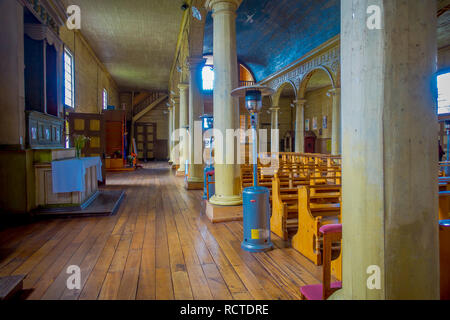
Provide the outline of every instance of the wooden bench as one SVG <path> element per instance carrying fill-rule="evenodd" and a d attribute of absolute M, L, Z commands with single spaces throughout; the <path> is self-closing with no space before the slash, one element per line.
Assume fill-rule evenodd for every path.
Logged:
<path fill-rule="evenodd" d="M 327 300 L 333 293 L 342 288 L 342 284 L 340 281 L 332 283 L 331 281 L 332 257 L 332 247 L 333 243 L 342 241 L 342 227 L 339 223 L 335 225 L 327 225 L 320 228 L 320 232 L 323 236 L 324 247 L 323 252 L 324 259 L 322 274 L 323 272 L 323 283 L 319 284 L 304 286 L 300 288 L 302 300 Z"/>
<path fill-rule="evenodd" d="M 275 175 L 272 182 L 272 214 L 270 222 L 272 232 L 277 235 L 284 240 L 288 240 L 289 228 L 296 227 L 291 225 L 288 226 L 288 222 L 289 218 L 293 216 L 296 218 L 298 210 L 298 192 L 297 188 L 282 188 L 278 175 Z"/>
<path fill-rule="evenodd" d="M 300 187 L 298 190 L 298 228 L 296 233 L 292 240 L 292 247 L 301 253 L 317 265 L 322 264 L 322 249 L 323 241 L 319 231 L 321 227 L 327 224 L 333 224 L 340 223 L 340 216 L 341 206 L 337 197 L 321 197 L 316 191 L 314 196 L 318 197 L 319 201 L 315 201 L 311 197 L 311 189 L 315 189 L 314 185 L 310 187 Z"/>

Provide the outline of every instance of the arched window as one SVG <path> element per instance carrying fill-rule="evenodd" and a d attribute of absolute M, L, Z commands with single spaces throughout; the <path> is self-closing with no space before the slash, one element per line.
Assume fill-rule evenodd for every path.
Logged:
<path fill-rule="evenodd" d="M 213 66 L 209 65 L 205 65 L 202 70 L 202 87 L 204 91 L 212 91 L 214 87 L 214 73 Z"/>
<path fill-rule="evenodd" d="M 437 79 L 438 101 L 438 114 L 450 114 L 450 71 L 446 70 L 448 71 L 438 74 Z"/>
<path fill-rule="evenodd" d="M 212 93 L 214 86 L 214 78 L 215 80 L 213 57 L 212 55 L 205 55 L 204 57 L 206 61 L 205 65 L 202 70 L 202 90 L 206 93 Z M 239 64 L 239 86 L 249 86 L 255 84 L 254 78 L 252 74 L 248 68 L 246 68 L 243 64 Z"/>

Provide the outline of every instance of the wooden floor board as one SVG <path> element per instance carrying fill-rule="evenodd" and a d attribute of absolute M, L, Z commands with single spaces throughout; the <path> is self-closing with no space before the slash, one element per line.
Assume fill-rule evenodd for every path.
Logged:
<path fill-rule="evenodd" d="M 300 299 L 299 286 L 321 282 L 321 269 L 290 247 L 288 243 L 273 235 L 274 250 L 264 253 L 251 253 L 243 251 L 240 246 L 243 233 L 242 222 L 212 224 L 202 213 L 202 190 L 186 191 L 182 178 L 176 176 L 165 162 L 145 163 L 144 168 L 134 172 L 112 173 L 107 175 L 106 189 L 124 189 L 125 197 L 116 215 L 108 217 L 99 217 L 41 220 L 0 230 L 0 275 L 25 274 L 23 299 L 62 299 L 66 300 L 121 299 L 159 300 L 172 299 L 203 300 Z M 81 289 L 68 289 L 66 284 L 69 276 L 66 268 L 71 265 L 79 266 L 81 271 Z"/>

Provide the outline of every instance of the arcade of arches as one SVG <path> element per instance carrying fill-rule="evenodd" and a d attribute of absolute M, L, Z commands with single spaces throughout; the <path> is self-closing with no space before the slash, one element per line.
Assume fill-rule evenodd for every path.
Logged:
<path fill-rule="evenodd" d="M 369 29 L 367 7 L 373 2 L 365 0 L 298 1 L 208 0 L 165 1 L 149 0 L 0 0 L 0 44 L 0 181 L 0 281 L 13 277 L 24 286 L 18 297 L 25 299 L 356 299 L 450 299 L 450 217 L 449 142 L 450 114 L 437 114 L 437 102 L 445 110 L 448 93 L 435 89 L 437 75 L 450 71 L 450 0 L 380 0 L 382 29 Z M 255 239 L 271 235 L 273 250 L 251 254 L 240 247 L 247 227 L 243 224 L 243 191 L 253 185 L 251 119 L 243 97 L 232 96 L 233 89 L 256 85 L 271 93 L 262 97 L 262 107 L 257 119 L 259 158 L 256 181 L 270 192 L 269 216 L 271 232 L 262 227 Z M 65 286 L 66 268 L 76 264 L 84 271 L 80 290 L 70 291 Z M 69 4 L 81 8 L 81 29 L 73 30 L 67 20 Z M 319 295 L 307 291 L 320 284 Z M 371 274 L 377 279 L 370 286 Z"/>

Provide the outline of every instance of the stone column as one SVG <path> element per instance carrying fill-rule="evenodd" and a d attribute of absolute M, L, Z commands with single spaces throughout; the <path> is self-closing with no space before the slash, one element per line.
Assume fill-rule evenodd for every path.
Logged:
<path fill-rule="evenodd" d="M 173 122 L 172 126 L 175 133 L 172 133 L 172 155 L 173 165 L 179 165 L 180 162 L 179 153 L 174 153 L 174 149 L 177 142 L 181 147 L 177 131 L 179 128 L 179 109 L 180 101 L 179 96 L 172 96 L 171 102 L 172 104 L 173 111 L 173 116 L 172 120 Z"/>
<path fill-rule="evenodd" d="M 180 151 L 181 149 L 180 158 L 180 166 L 177 172 L 177 176 L 185 176 L 185 160 L 188 159 L 189 153 L 189 140 L 187 134 L 182 134 L 183 130 L 187 128 L 188 124 L 188 104 L 189 84 L 179 84 L 180 96 L 180 106 L 179 119 L 180 139 Z"/>
<path fill-rule="evenodd" d="M 191 58 L 187 59 L 187 64 L 189 68 L 189 115 L 190 139 L 189 166 L 189 175 L 185 187 L 189 190 L 199 190 L 203 189 L 203 156 L 203 142 L 201 138 L 202 133 L 202 129 L 200 116 L 202 116 L 204 108 L 203 100 L 201 91 L 202 73 L 202 69 L 207 59 L 200 58 Z"/>
<path fill-rule="evenodd" d="M 169 163 L 172 164 L 173 162 L 172 156 L 172 152 L 173 144 L 171 138 L 173 131 L 173 108 L 169 103 L 168 105 L 169 117 L 168 122 L 169 120 L 168 127 L 168 147 L 169 159 Z"/>
<path fill-rule="evenodd" d="M 341 155 L 341 99 L 340 88 L 336 88 L 328 91 L 328 95 L 332 97 L 332 137 L 331 141 L 332 145 L 332 155 Z"/>
<path fill-rule="evenodd" d="M 296 104 L 296 111 L 295 132 L 295 152 L 298 153 L 304 153 L 304 132 L 305 134 L 304 127 L 304 108 L 307 101 L 308 100 L 301 99 L 303 100 L 297 100 L 293 102 Z"/>
<path fill-rule="evenodd" d="M 222 132 L 224 139 L 222 156 L 217 150 L 217 146 L 215 146 L 215 195 L 209 201 L 215 205 L 230 206 L 242 204 L 242 198 L 240 188 L 239 165 L 237 165 L 235 160 L 233 165 L 226 162 L 226 155 L 232 152 L 236 155 L 236 140 L 232 145 L 226 143 L 226 129 L 235 129 L 239 127 L 239 106 L 236 98 L 231 97 L 231 91 L 238 86 L 238 71 L 236 45 L 236 11 L 242 0 L 206 0 L 206 7 L 213 10 L 213 46 L 215 77 L 214 98 L 214 127 Z"/>
<path fill-rule="evenodd" d="M 436 1 L 380 0 L 376 1 L 348 0 L 341 2 L 341 55 L 343 183 L 342 210 L 343 232 L 343 290 L 337 292 L 333 298 L 340 299 L 439 299 L 438 191 L 437 184 L 437 118 L 432 86 L 437 61 L 436 28 Z M 367 25 L 367 8 L 371 3 L 380 4 L 382 21 L 382 29 L 369 29 Z"/>
<path fill-rule="evenodd" d="M 278 117 L 280 108 L 277 106 L 272 106 L 274 107 L 270 108 L 271 114 L 271 131 L 272 129 L 271 136 L 271 152 L 274 153 L 278 153 L 279 151 L 279 127 L 278 125 L 279 121 Z"/>

